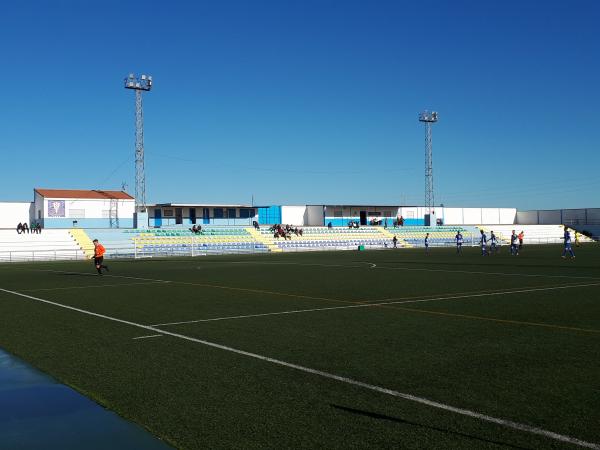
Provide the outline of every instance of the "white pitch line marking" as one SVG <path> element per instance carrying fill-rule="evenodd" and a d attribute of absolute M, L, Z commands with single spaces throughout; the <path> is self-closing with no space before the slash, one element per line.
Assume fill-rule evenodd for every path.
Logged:
<path fill-rule="evenodd" d="M 585 279 L 600 280 L 600 277 L 584 276 L 560 275 L 531 274 L 498 272 L 474 271 L 461 270 L 434 269 L 407 267 L 394 267 L 378 266 L 371 262 L 362 262 L 359 264 L 370 264 L 372 269 L 396 270 L 421 271 L 458 273 L 482 275 L 494 275 L 507 276 L 530 277 L 555 278 Z M 333 264 L 307 263 L 281 262 L 272 261 L 268 262 L 244 261 L 225 261 L 221 262 L 211 261 L 209 265 L 217 264 L 240 264 L 263 265 L 286 265 L 305 266 L 328 267 L 358 268 L 365 267 L 357 265 Z M 197 269 L 203 268 L 205 266 L 198 266 Z"/>
<path fill-rule="evenodd" d="M 216 343 L 180 334 L 167 331 L 153 327 L 85 310 L 32 296 L 18 292 L 0 288 L 0 291 L 43 303 L 78 312 L 84 314 L 148 330 L 199 344 L 267 362 L 344 383 L 428 406 L 450 412 L 503 426 L 508 428 L 542 436 L 558 441 L 593 449 L 600 450 L 600 444 L 584 441 L 580 439 L 550 431 L 537 427 L 487 415 L 466 409 L 453 406 L 405 393 L 371 384 L 323 371 L 265 356 Z"/>
<path fill-rule="evenodd" d="M 132 338 L 132 340 L 146 339 L 151 338 L 161 337 L 164 335 L 160 334 L 154 334 L 156 335 L 152 335 L 140 336 Z"/>
<path fill-rule="evenodd" d="M 174 281 L 168 280 L 154 279 L 139 277 L 119 275 L 115 275 L 107 273 L 102 274 L 106 277 L 119 278 L 130 279 L 146 281 L 155 282 L 171 283 Z M 39 271 L 64 274 L 71 275 L 76 275 L 87 276 L 98 277 L 97 273 L 78 272 L 68 271 L 62 271 L 47 269 L 33 269 L 31 270 Z"/>
<path fill-rule="evenodd" d="M 532 288 L 508 291 L 500 291 L 481 293 L 457 295 L 411 300 L 383 301 L 384 302 L 365 303 L 341 306 L 293 310 L 265 313 L 245 315 L 230 316 L 166 323 L 153 324 L 150 326 L 160 327 L 186 324 L 249 318 L 279 315 L 295 314 L 312 312 L 338 310 L 342 309 L 363 308 L 377 306 L 394 305 L 414 303 L 422 303 L 436 301 L 443 301 L 459 299 L 506 295 L 533 292 L 593 286 L 600 286 L 600 283 L 590 283 L 588 284 L 557 286 L 541 288 Z"/>
<path fill-rule="evenodd" d="M 457 273 L 484 275 L 496 275 L 521 277 L 556 278 L 582 279 L 595 280 L 600 280 L 600 277 L 562 275 L 527 274 L 519 273 L 494 272 L 478 271 L 451 270 L 447 269 L 434 269 L 407 267 L 391 267 L 379 266 L 370 262 L 365 262 L 362 264 L 371 264 L 370 269 L 395 270 L 436 272 Z M 364 266 L 339 265 L 310 263 L 288 263 L 266 262 L 256 262 L 256 263 L 237 261 L 239 262 L 223 262 L 222 264 L 230 263 L 231 264 L 276 264 L 309 266 L 328 267 L 360 268 Z M 104 276 L 148 281 L 171 283 L 179 283 L 188 284 L 184 282 L 168 280 L 153 279 L 138 277 L 118 275 L 104 274 Z M 33 269 L 31 270 L 68 274 L 88 276 L 97 276 L 97 274 L 82 272 L 71 272 L 46 269 Z M 199 265 L 197 269 L 202 268 Z"/>
<path fill-rule="evenodd" d="M 600 280 L 600 277 L 583 276 L 561 275 L 530 274 L 498 272 L 476 271 L 457 270 L 441 269 L 416 268 L 414 267 L 392 267 L 378 266 L 377 269 L 390 270 L 422 271 L 431 272 L 462 273 L 466 274 L 487 275 L 515 276 L 522 277 L 531 277 L 554 278 L 584 279 Z"/>
<path fill-rule="evenodd" d="M 143 285 L 154 284 L 167 283 L 171 283 L 168 281 L 147 281 L 149 282 L 130 283 L 108 284 L 102 284 L 82 286 L 57 287 L 53 288 L 24 289 L 21 291 L 29 292 L 46 291 L 59 290 L 82 289 L 94 288 L 117 287 L 130 286 Z"/>

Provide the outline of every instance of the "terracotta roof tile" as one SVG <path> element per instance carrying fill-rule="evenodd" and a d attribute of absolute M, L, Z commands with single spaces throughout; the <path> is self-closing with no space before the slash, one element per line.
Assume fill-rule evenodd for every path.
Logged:
<path fill-rule="evenodd" d="M 44 189 L 36 188 L 35 191 L 44 197 L 51 198 L 67 198 L 100 199 L 114 199 L 131 200 L 134 198 L 127 193 L 120 191 L 88 190 L 72 190 L 50 189 Z"/>

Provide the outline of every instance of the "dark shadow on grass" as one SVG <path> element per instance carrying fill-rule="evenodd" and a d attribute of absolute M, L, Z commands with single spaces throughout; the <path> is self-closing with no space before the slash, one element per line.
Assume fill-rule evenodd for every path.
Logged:
<path fill-rule="evenodd" d="M 487 443 L 494 444 L 516 449 L 525 450 L 531 450 L 526 447 L 522 447 L 503 442 L 483 438 L 447 429 L 425 425 L 395 417 L 390 416 L 343 406 L 332 404 L 330 404 L 331 407 L 346 412 L 369 417 L 375 419 L 384 420 L 418 427 L 458 436 L 464 437 L 468 439 Z"/>

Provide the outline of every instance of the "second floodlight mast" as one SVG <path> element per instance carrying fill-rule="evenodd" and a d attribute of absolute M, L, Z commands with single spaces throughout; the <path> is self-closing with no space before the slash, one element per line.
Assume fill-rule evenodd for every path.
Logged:
<path fill-rule="evenodd" d="M 135 91 L 135 199 L 136 227 L 140 227 L 145 224 L 147 227 L 147 220 L 142 217 L 147 217 L 146 202 L 145 175 L 144 148 L 143 123 L 143 115 L 142 92 L 151 90 L 153 85 L 152 76 L 144 74 L 137 77 L 131 72 L 125 80 L 124 87 Z"/>
<path fill-rule="evenodd" d="M 425 215 L 425 225 L 436 225 L 435 211 L 433 178 L 432 157 L 432 124 L 438 122 L 438 113 L 425 110 L 419 114 L 419 121 L 425 123 Z"/>

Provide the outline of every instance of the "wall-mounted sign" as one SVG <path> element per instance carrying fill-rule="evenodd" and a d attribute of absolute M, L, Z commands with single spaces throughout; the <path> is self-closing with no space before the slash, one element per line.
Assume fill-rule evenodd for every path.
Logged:
<path fill-rule="evenodd" d="M 65 201 L 63 200 L 48 200 L 48 217 L 65 217 Z"/>

